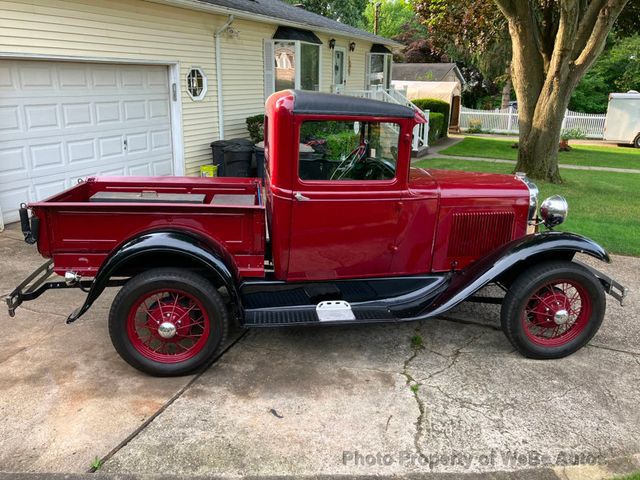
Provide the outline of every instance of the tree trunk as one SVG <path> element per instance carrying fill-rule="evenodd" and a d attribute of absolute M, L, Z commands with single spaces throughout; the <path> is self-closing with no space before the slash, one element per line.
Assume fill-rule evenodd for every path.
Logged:
<path fill-rule="evenodd" d="M 508 66 L 505 73 L 506 77 L 505 83 L 502 89 L 501 105 L 501 109 L 505 109 L 508 108 L 511 100 L 512 83 L 511 78 L 510 67 Z"/>

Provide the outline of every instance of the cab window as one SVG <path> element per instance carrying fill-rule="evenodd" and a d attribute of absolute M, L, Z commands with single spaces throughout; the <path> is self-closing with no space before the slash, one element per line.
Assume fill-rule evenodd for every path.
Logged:
<path fill-rule="evenodd" d="M 361 121 L 306 121 L 301 124 L 300 135 L 299 162 L 299 176 L 301 180 L 314 181 L 381 181 L 395 179 L 400 130 L 400 126 L 394 123 Z"/>

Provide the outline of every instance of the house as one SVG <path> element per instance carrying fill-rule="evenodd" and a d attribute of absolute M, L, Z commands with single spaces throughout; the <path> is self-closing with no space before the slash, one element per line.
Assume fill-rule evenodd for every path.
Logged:
<path fill-rule="evenodd" d="M 211 163 L 210 143 L 216 139 L 247 136 L 245 118 L 263 111 L 265 98 L 277 89 L 294 88 L 325 91 L 366 90 L 379 85 L 386 89 L 390 85 L 392 41 L 275 0 L 14 0 L 0 3 L 0 209 L 6 223 L 18 219 L 18 204 L 44 198 L 90 175 L 195 175 L 201 165 Z"/>
<path fill-rule="evenodd" d="M 461 72 L 455 63 L 405 63 L 403 64 L 395 64 L 393 67 L 392 79 L 400 81 L 446 82 L 457 82 L 461 91 L 464 87 L 466 82 Z"/>
<path fill-rule="evenodd" d="M 464 77 L 455 63 L 413 63 L 409 64 L 397 64 L 393 65 L 392 82 L 393 87 L 403 92 L 410 101 L 419 98 L 434 98 L 445 101 L 450 104 L 449 129 L 456 132 L 459 128 L 459 120 L 462 91 L 466 83 Z"/>

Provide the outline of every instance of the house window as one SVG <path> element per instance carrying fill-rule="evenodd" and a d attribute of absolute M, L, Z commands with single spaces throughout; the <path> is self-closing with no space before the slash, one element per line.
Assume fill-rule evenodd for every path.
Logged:
<path fill-rule="evenodd" d="M 369 87 L 376 86 L 380 86 L 386 89 L 390 88 L 392 55 L 385 53 L 369 53 L 369 63 L 368 61 L 369 68 L 367 74 L 367 83 Z"/>
<path fill-rule="evenodd" d="M 202 100 L 207 92 L 207 78 L 201 68 L 195 67 L 188 72 L 186 79 L 186 85 L 187 91 L 190 97 L 194 100 Z"/>
<path fill-rule="evenodd" d="M 296 89 L 320 91 L 320 80 L 321 50 L 320 45 L 301 41 L 275 40 L 264 45 L 266 49 L 272 49 L 273 55 L 272 72 L 265 71 L 265 83 L 272 75 L 273 81 L 271 92 L 288 89 Z M 270 57 L 265 51 L 265 60 Z M 269 93 L 270 88 L 265 88 L 265 92 Z"/>

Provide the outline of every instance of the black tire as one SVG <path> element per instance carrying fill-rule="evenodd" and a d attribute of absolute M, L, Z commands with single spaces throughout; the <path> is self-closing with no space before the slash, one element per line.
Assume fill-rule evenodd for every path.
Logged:
<path fill-rule="evenodd" d="M 570 261 L 550 261 L 532 267 L 522 272 L 514 281 L 503 300 L 501 312 L 501 325 L 504 333 L 511 343 L 520 353 L 526 357 L 537 359 L 552 359 L 565 357 L 575 352 L 588 343 L 598 330 L 603 320 L 606 306 L 605 293 L 600 281 L 587 269 L 580 265 Z M 552 281 L 562 279 L 569 280 L 580 285 L 590 301 L 590 315 L 585 314 L 583 327 L 572 337 L 570 335 L 564 343 L 556 345 L 542 345 L 536 341 L 532 340 L 527 332 L 524 317 L 525 308 L 531 300 L 532 295 L 537 293 Z"/>
<path fill-rule="evenodd" d="M 640 149 L 640 134 L 638 134 L 634 141 L 634 147 Z"/>
<path fill-rule="evenodd" d="M 138 275 L 127 282 L 114 299 L 109 313 L 109 333 L 115 349 L 124 360 L 136 369 L 154 376 L 178 376 L 190 373 L 204 365 L 219 352 L 226 338 L 229 323 L 228 312 L 220 295 L 213 285 L 203 277 L 190 271 L 176 268 L 160 268 L 150 270 Z M 128 331 L 129 313 L 148 294 L 164 289 L 183 291 L 188 297 L 198 300 L 202 308 L 198 306 L 197 311 L 203 310 L 203 322 L 209 322 L 208 335 L 203 335 L 197 352 L 187 359 L 173 363 L 157 361 L 144 355 L 131 341 Z"/>

